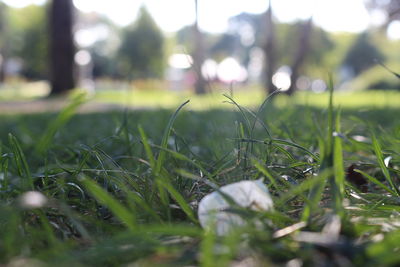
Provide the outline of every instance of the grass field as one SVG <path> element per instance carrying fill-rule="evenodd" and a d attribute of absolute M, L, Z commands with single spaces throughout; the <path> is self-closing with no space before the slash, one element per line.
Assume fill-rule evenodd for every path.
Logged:
<path fill-rule="evenodd" d="M 352 266 L 393 266 L 400 262 L 400 228 L 399 211 L 400 145 L 399 94 L 365 93 L 356 98 L 338 94 L 334 100 L 342 109 L 328 108 L 329 95 L 299 95 L 292 99 L 278 97 L 268 102 L 258 111 L 255 106 L 262 104 L 262 95 L 243 96 L 240 92 L 233 94 L 233 100 L 218 97 L 208 100 L 194 98 L 178 112 L 174 111 L 186 99 L 158 95 L 159 103 L 150 98 L 127 97 L 126 93 L 105 92 L 96 96 L 97 101 L 110 101 L 151 108 L 103 113 L 73 115 L 80 98 L 58 114 L 12 115 L 0 116 L 0 262 L 30 266 L 122 266 L 233 266 L 238 263 L 242 266 Z M 273 198 L 275 210 L 267 212 L 252 212 L 243 208 L 231 211 L 244 217 L 249 223 L 225 236 L 216 236 L 213 231 L 203 230 L 198 223 L 196 212 L 199 200 L 214 189 L 211 185 L 221 186 L 237 181 L 263 178 Z M 366 183 L 358 186 L 352 183 L 360 174 Z M 355 170 L 345 173 L 353 164 Z M 221 104 L 221 99 L 232 103 Z M 25 192 L 41 192 L 35 195 Z"/>
<path fill-rule="evenodd" d="M 95 100 L 100 102 L 120 104 L 140 108 L 162 108 L 173 109 L 188 99 L 192 100 L 190 104 L 187 108 L 194 110 L 207 110 L 213 108 L 236 108 L 225 103 L 227 99 L 223 95 L 229 95 L 233 97 L 244 106 L 249 107 L 256 108 L 264 102 L 265 95 L 261 88 L 255 87 L 243 87 L 231 92 L 228 88 L 218 90 L 211 94 L 207 94 L 202 96 L 197 96 L 189 92 L 179 92 L 160 90 L 153 91 L 149 90 L 127 90 L 113 91 L 107 90 L 99 91 L 94 97 Z M 346 108 L 398 108 L 400 101 L 400 93 L 395 91 L 338 91 L 334 97 L 334 102 L 339 106 Z M 292 98 L 282 94 L 276 97 L 275 105 L 282 108 L 292 105 L 299 105 L 323 108 L 327 105 L 328 92 L 318 94 L 306 91 L 299 92 Z"/>

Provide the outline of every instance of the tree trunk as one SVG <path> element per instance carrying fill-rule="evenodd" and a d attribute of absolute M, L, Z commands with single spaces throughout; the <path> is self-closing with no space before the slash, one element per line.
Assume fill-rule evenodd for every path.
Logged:
<path fill-rule="evenodd" d="M 75 49 L 72 30 L 73 24 L 73 7 L 72 0 L 53 0 L 50 7 L 50 21 L 49 25 L 50 31 L 50 71 L 51 95 L 67 92 L 75 87 L 74 62 L 74 57 Z"/>
<path fill-rule="evenodd" d="M 265 74 L 264 79 L 264 85 L 265 91 L 267 95 L 272 91 L 276 90 L 276 88 L 272 81 L 272 78 L 274 74 L 275 70 L 276 59 L 275 52 L 275 29 L 273 19 L 271 0 L 269 2 L 269 8 L 266 13 L 266 23 L 267 25 L 266 40 L 264 48 L 265 60 L 264 70 Z"/>
<path fill-rule="evenodd" d="M 299 76 L 299 72 L 302 65 L 310 48 L 310 39 L 312 31 L 313 22 L 311 17 L 309 20 L 302 25 L 300 35 L 297 53 L 296 54 L 293 63 L 291 67 L 292 74 L 291 75 L 291 84 L 289 88 L 286 92 L 289 95 L 291 95 L 297 90 L 296 83 Z"/>
<path fill-rule="evenodd" d="M 199 28 L 198 21 L 198 0 L 195 0 L 195 9 L 196 17 L 194 27 L 194 37 L 195 45 L 194 43 L 193 62 L 193 66 L 196 76 L 195 86 L 195 90 L 196 94 L 205 94 L 206 92 L 206 82 L 202 74 L 202 64 L 203 66 L 205 56 L 204 55 L 204 45 L 203 36 Z"/>
<path fill-rule="evenodd" d="M 7 48 L 8 38 L 7 25 L 6 12 L 6 8 L 5 4 L 0 2 L 0 84 L 4 82 L 5 80 L 5 67 L 7 55 Z"/>
<path fill-rule="evenodd" d="M 5 71 L 6 57 L 5 53 L 2 51 L 0 51 L 0 84 L 4 83 L 5 79 Z"/>

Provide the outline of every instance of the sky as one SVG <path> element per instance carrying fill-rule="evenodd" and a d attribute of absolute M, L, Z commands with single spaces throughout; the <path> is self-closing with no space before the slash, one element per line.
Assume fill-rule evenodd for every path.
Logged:
<path fill-rule="evenodd" d="M 329 31 L 336 31 L 359 32 L 364 30 L 372 23 L 377 23 L 384 19 L 381 14 L 376 14 L 371 18 L 368 13 L 363 4 L 364 0 L 272 0 L 273 9 L 278 20 L 282 22 L 288 22 L 308 18 L 312 16 L 316 24 Z M 82 11 L 89 12 L 93 11 L 104 14 L 121 26 L 127 25 L 135 19 L 138 10 L 143 3 L 146 5 L 160 27 L 167 32 L 171 32 L 176 31 L 182 27 L 193 23 L 194 19 L 194 0 L 73 0 L 76 7 Z M 236 15 L 242 12 L 257 13 L 263 13 L 268 7 L 268 0 L 199 0 L 199 23 L 201 28 L 206 31 L 217 33 L 226 30 L 229 17 Z M 46 0 L 3 0 L 3 2 L 16 7 L 22 7 L 31 4 L 42 4 Z"/>

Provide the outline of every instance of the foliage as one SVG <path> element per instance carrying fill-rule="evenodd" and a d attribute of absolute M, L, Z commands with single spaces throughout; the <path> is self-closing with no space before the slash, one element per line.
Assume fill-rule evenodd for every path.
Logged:
<path fill-rule="evenodd" d="M 0 83 L 3 83 L 5 78 L 5 64 L 3 64 L 7 61 L 8 53 L 9 42 L 8 40 L 9 38 L 7 30 L 7 22 L 5 18 L 6 18 L 7 9 L 6 5 L 1 2 L 0 3 Z"/>
<path fill-rule="evenodd" d="M 133 79 L 158 78 L 162 77 L 163 74 L 164 60 L 163 54 L 164 50 L 164 41 L 162 33 L 145 7 L 141 7 L 137 21 L 123 32 L 122 42 L 119 51 L 119 55 L 121 63 L 121 69 Z"/>
<path fill-rule="evenodd" d="M 29 79 L 37 80 L 40 79 L 44 79 L 48 77 L 48 40 L 47 18 L 46 7 L 44 6 L 31 5 L 21 9 L 9 8 L 9 19 L 8 23 L 10 28 L 9 31 L 11 40 L 9 41 L 11 45 L 10 55 L 22 59 L 23 61 L 22 75 Z"/>
<path fill-rule="evenodd" d="M 297 50 L 300 30 L 302 26 L 301 22 L 293 24 L 278 24 L 276 29 L 278 42 L 277 46 L 279 49 L 279 57 L 281 64 L 288 65 L 292 64 L 293 59 Z M 335 46 L 329 35 L 322 29 L 314 25 L 313 27 L 313 31 L 310 42 L 311 52 L 307 57 L 305 63 L 306 67 L 320 66 L 326 54 Z"/>
<path fill-rule="evenodd" d="M 355 77 L 361 73 L 376 64 L 376 62 L 381 62 L 384 60 L 384 56 L 374 44 L 370 40 L 369 34 L 365 32 L 365 33 L 360 34 L 351 47 L 348 51 L 343 61 L 343 65 L 349 68 Z"/>
<path fill-rule="evenodd" d="M 210 52 L 213 57 L 217 59 L 222 59 L 229 56 L 230 55 L 234 54 L 236 46 L 238 41 L 233 34 L 223 34 L 215 44 L 210 48 Z"/>
<path fill-rule="evenodd" d="M 163 77 L 165 62 L 165 56 L 175 52 L 186 52 L 191 53 L 193 49 L 193 26 L 186 26 L 176 33 L 175 40 L 170 37 L 166 40 L 147 11 L 143 7 L 136 22 L 125 29 L 121 29 L 105 18 L 95 18 L 99 23 L 109 26 L 111 37 L 84 48 L 89 50 L 93 58 L 94 77 L 109 77 L 119 79 L 136 79 L 159 78 Z M 355 77 L 374 64 L 373 59 L 381 60 L 386 59 L 392 63 L 400 60 L 397 52 L 398 42 L 387 40 L 384 30 L 374 29 L 367 34 L 329 33 L 314 25 L 311 43 L 312 48 L 307 58 L 302 73 L 313 79 L 324 77 L 327 71 L 340 71 L 342 65 L 346 65 L 353 69 Z M 21 9 L 6 7 L 5 14 L 2 19 L 6 26 L 7 33 L 0 36 L 0 47 L 7 43 L 9 56 L 23 60 L 23 69 L 22 76 L 34 80 L 47 78 L 48 69 L 47 64 L 48 38 L 46 22 L 46 6 L 31 6 Z M 207 55 L 218 62 L 228 56 L 235 56 L 245 67 L 249 63 L 253 48 L 263 47 L 265 40 L 265 18 L 263 14 L 253 14 L 243 13 L 231 18 L 228 31 L 223 34 L 217 34 L 203 33 Z M 281 65 L 291 65 L 298 46 L 298 34 L 302 21 L 290 23 L 284 23 L 276 22 L 277 46 L 277 61 Z M 254 42 L 242 43 L 243 31 L 249 27 L 254 34 Z M 120 38 L 122 42 L 118 49 Z M 181 50 L 180 45 L 186 47 Z M 89 22 L 85 21 L 84 26 Z"/>
<path fill-rule="evenodd" d="M 5 32 L 7 28 L 6 15 L 7 11 L 7 7 L 4 3 L 0 2 L 0 50 L 3 50 L 4 48 L 5 37 Z"/>
<path fill-rule="evenodd" d="M 265 46 L 265 35 L 267 31 L 265 19 L 265 14 L 257 15 L 242 13 L 230 19 L 230 26 L 228 34 L 224 35 L 212 48 L 220 54 L 230 55 L 234 54 L 241 62 L 244 66 L 248 66 L 252 52 L 254 48 L 260 48 Z M 334 66 L 331 65 L 328 58 L 332 55 L 332 51 L 336 48 L 336 43 L 333 39 L 332 34 L 327 32 L 315 25 L 313 25 L 312 33 L 310 38 L 310 51 L 304 60 L 304 67 L 302 67 L 301 74 L 311 77 L 320 77 L 325 74 L 327 70 L 336 69 L 339 63 Z M 304 26 L 305 21 L 298 21 L 291 23 L 287 23 L 275 22 L 276 32 L 275 43 L 275 54 L 276 68 L 285 65 L 293 66 L 296 56 L 298 56 L 300 35 Z M 253 34 L 254 42 L 247 43 L 242 40 L 250 37 L 246 36 Z M 335 54 L 334 58 L 339 57 Z M 249 26 L 251 30 L 249 33 Z"/>
<path fill-rule="evenodd" d="M 398 0 L 388 0 L 384 1 L 380 0 L 366 0 L 365 3 L 367 8 L 372 11 L 376 11 L 377 10 L 384 13 L 386 15 L 386 19 L 385 24 L 387 27 L 392 21 L 399 20 L 400 18 L 400 1 Z"/>
<path fill-rule="evenodd" d="M 365 89 L 382 90 L 400 90 L 400 82 L 399 78 L 394 75 L 386 70 L 382 66 L 378 65 L 367 70 L 353 80 L 351 82 L 349 86 L 352 89 L 361 90 Z M 397 64 L 397 67 L 400 67 L 400 64 Z M 390 66 L 394 66 L 392 63 Z"/>
<path fill-rule="evenodd" d="M 106 32 L 106 38 L 103 36 L 92 44 L 84 48 L 90 52 L 92 58 L 93 70 L 92 74 L 94 79 L 107 77 L 112 78 L 126 78 L 118 69 L 118 60 L 117 55 L 120 44 L 120 40 L 122 29 L 105 16 L 101 16 L 94 18 L 87 14 L 80 14 L 80 19 L 85 26 L 81 29 L 98 31 L 101 29 Z"/>
<path fill-rule="evenodd" d="M 347 52 L 350 48 L 354 42 L 357 37 L 357 34 L 351 33 L 343 33 L 340 32 L 336 33 L 329 33 L 329 36 L 333 43 L 334 44 L 332 48 L 323 58 L 322 66 L 325 68 L 318 67 L 314 70 L 317 74 L 319 68 L 319 76 L 324 75 L 328 71 L 337 70 L 341 67 Z"/>

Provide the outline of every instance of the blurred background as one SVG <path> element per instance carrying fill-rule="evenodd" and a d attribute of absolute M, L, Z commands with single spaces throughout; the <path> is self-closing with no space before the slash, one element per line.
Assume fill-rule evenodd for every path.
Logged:
<path fill-rule="evenodd" d="M 277 88 L 289 95 L 299 92 L 321 93 L 327 90 L 327 76 L 332 73 L 336 88 L 345 91 L 368 90 L 400 90 L 400 80 L 383 66 L 395 71 L 400 70 L 400 0 L 249 0 L 243 1 L 215 0 L 95 0 L 1 0 L 0 5 L 0 100 L 31 98 L 62 94 L 74 88 L 81 88 L 103 99 L 118 101 L 118 91 L 151 92 L 148 98 L 157 98 L 161 95 L 180 94 L 203 95 L 209 93 L 219 93 L 230 88 L 243 92 L 256 92 L 260 95 L 266 95 Z"/>

